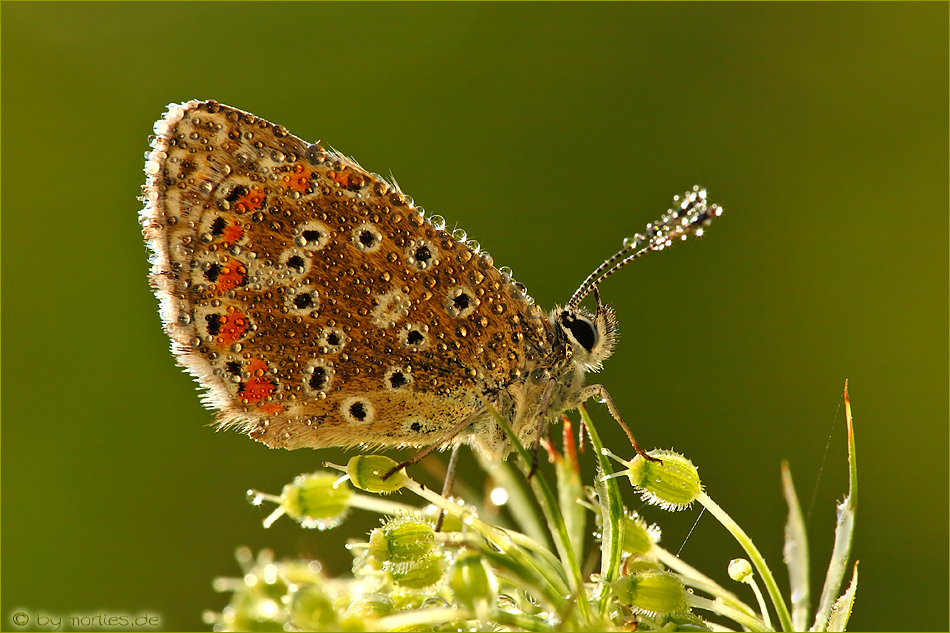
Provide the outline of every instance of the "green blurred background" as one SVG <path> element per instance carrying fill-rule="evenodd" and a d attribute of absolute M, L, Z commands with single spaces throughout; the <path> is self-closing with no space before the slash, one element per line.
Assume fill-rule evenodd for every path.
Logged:
<path fill-rule="evenodd" d="M 860 490 L 855 556 L 863 563 L 852 629 L 945 629 L 948 625 L 948 4 L 502 4 L 6 3 L 2 5 L 3 268 L 2 627 L 12 630 L 11 613 L 157 613 L 164 629 L 203 628 L 202 610 L 223 608 L 226 598 L 212 590 L 212 578 L 240 574 L 232 555 L 237 545 L 321 558 L 334 574 L 349 570 L 342 544 L 378 524 L 364 512 L 330 533 L 307 531 L 284 519 L 268 531 L 243 495 L 249 487 L 276 492 L 297 474 L 349 456 L 339 451 L 272 451 L 235 433 L 214 433 L 191 380 L 174 365 L 146 278 L 148 267 L 136 215 L 148 136 L 167 103 L 209 97 L 273 120 L 308 141 L 321 139 L 381 174 L 393 174 L 418 203 L 464 228 L 524 283 L 541 306 L 564 302 L 588 272 L 670 204 L 672 195 L 700 182 L 727 211 L 702 238 L 640 261 L 603 285 L 603 296 L 617 308 L 622 334 L 619 348 L 600 376 L 643 445 L 678 449 L 698 463 L 708 490 L 754 537 L 786 588 L 781 549 L 785 508 L 779 486 L 779 462 L 789 459 L 809 522 L 816 594 L 831 549 L 836 502 L 848 487 L 842 385 L 849 378 L 858 445 Z M 705 515 L 681 550 L 684 558 L 726 584 L 726 564 L 742 551 Z M 698 513 L 696 507 L 677 516 L 646 510 L 664 529 L 664 545 L 679 550 Z M 628 453 L 623 436 L 601 406 L 590 407 L 615 450 Z"/>

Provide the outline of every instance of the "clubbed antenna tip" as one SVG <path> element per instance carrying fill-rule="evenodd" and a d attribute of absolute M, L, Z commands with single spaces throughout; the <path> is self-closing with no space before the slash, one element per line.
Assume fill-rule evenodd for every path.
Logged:
<path fill-rule="evenodd" d="M 709 205 L 704 187 L 695 186 L 682 196 L 674 196 L 674 204 L 658 221 L 648 224 L 643 234 L 639 233 L 624 240 L 624 247 L 593 271 L 575 292 L 566 306 L 566 310 L 574 310 L 589 293 L 608 277 L 627 264 L 648 252 L 663 250 L 677 240 L 685 240 L 691 235 L 702 235 L 705 227 L 711 223 L 712 219 L 722 214 L 723 208 L 715 204 Z"/>

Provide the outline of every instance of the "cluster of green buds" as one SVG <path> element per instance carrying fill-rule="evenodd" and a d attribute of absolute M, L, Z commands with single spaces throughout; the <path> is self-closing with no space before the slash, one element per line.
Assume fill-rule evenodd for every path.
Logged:
<path fill-rule="evenodd" d="M 381 514 L 381 524 L 362 542 L 351 541 L 352 575 L 328 578 L 317 561 L 277 560 L 267 550 L 254 558 L 246 548 L 237 552 L 244 573 L 241 579 L 218 579 L 216 588 L 234 594 L 223 612 L 205 614 L 216 630 L 412 631 L 433 630 L 713 630 L 713 626 L 737 626 L 754 631 L 806 629 L 807 574 L 796 573 L 803 563 L 791 554 L 794 596 L 790 610 L 781 596 L 769 568 L 751 540 L 705 492 L 696 467 L 685 456 L 662 450 L 624 460 L 605 450 L 584 410 L 586 431 L 598 454 L 598 473 L 592 485 L 582 485 L 571 424 L 565 424 L 564 456 L 547 443 L 556 478 L 556 493 L 548 484 L 543 470 L 527 482 L 510 462 L 489 469 L 493 480 L 509 499 L 503 525 L 486 522 L 479 507 L 442 497 L 414 481 L 389 458 L 376 455 L 353 457 L 339 475 L 330 469 L 298 477 L 277 496 L 251 491 L 252 503 L 274 502 L 278 507 L 263 521 L 266 528 L 284 514 L 308 528 L 326 529 L 339 525 L 353 508 Z M 619 482 L 624 476 L 645 502 L 667 511 L 682 510 L 697 502 L 721 522 L 746 551 L 749 557 L 728 563 L 729 576 L 755 596 L 755 608 L 660 546 L 660 529 L 625 507 Z M 842 576 L 824 590 L 811 630 L 843 630 L 853 603 L 857 568 L 849 589 L 835 601 Z M 852 490 L 841 510 L 852 517 L 838 531 L 849 542 L 853 520 L 854 472 Z M 580 563 L 593 546 L 600 554 L 600 567 L 585 577 Z M 785 528 L 796 540 L 786 551 L 805 552 L 803 524 Z M 796 514 L 797 502 L 786 467 L 783 473 L 792 521 Z M 413 505 L 394 499 L 396 492 L 418 495 L 424 505 Z M 836 552 L 831 565 L 843 569 L 850 551 Z M 615 473 L 609 457 L 624 465 Z M 526 467 L 531 457 L 519 446 Z M 849 454 L 854 465 L 852 436 Z M 764 595 L 756 578 L 766 585 Z"/>
<path fill-rule="evenodd" d="M 266 549 L 254 557 L 248 548 L 239 548 L 236 555 L 243 572 L 242 578 L 220 578 L 215 581 L 215 590 L 233 592 L 230 602 L 222 613 L 205 612 L 204 621 L 213 625 L 216 631 L 252 631 L 296 629 L 318 631 L 364 631 L 359 616 L 351 616 L 347 610 L 350 602 L 346 587 L 327 578 L 322 574 L 320 562 L 312 561 L 276 561 L 272 552 Z"/>
<path fill-rule="evenodd" d="M 448 564 L 442 554 L 442 548 L 436 546 L 436 534 L 432 523 L 424 519 L 411 516 L 403 516 L 386 521 L 383 526 L 372 531 L 368 547 L 368 555 L 363 564 L 387 574 L 394 585 L 411 589 L 422 589 L 433 586 L 440 581 Z"/>

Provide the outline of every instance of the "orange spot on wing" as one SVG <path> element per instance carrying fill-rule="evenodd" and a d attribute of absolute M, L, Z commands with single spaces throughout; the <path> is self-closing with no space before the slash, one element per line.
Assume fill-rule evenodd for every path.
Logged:
<path fill-rule="evenodd" d="M 347 187 L 349 183 L 349 174 L 344 171 L 329 171 L 328 176 L 334 180 L 339 186 L 343 187 Z"/>
<path fill-rule="evenodd" d="M 233 259 L 229 259 L 227 263 L 220 267 L 214 286 L 216 291 L 220 294 L 244 284 L 246 280 L 247 270 L 245 266 L 239 262 Z"/>
<path fill-rule="evenodd" d="M 259 410 L 265 413 L 275 414 L 283 412 L 285 409 L 284 405 L 275 404 L 274 402 L 269 404 L 265 404 L 258 407 L 258 411 Z"/>
<path fill-rule="evenodd" d="M 219 324 L 218 335 L 216 341 L 219 345 L 225 346 L 229 346 L 241 339 L 247 331 L 249 327 L 249 321 L 245 315 L 229 307 L 228 310 L 229 314 L 224 315 L 220 317 Z"/>
<path fill-rule="evenodd" d="M 286 187 L 301 193 L 305 192 L 310 187 L 310 178 L 305 169 L 302 165 L 298 163 L 293 166 L 291 173 L 285 174 L 282 178 L 282 184 Z"/>
<path fill-rule="evenodd" d="M 236 201 L 234 209 L 237 213 L 243 213 L 256 211 L 263 207 L 266 197 L 265 192 L 261 189 L 253 189 Z"/>
<path fill-rule="evenodd" d="M 222 240 L 228 244 L 236 242 L 244 236 L 244 229 L 240 224 L 232 223 L 225 228 L 222 234 Z"/>
<path fill-rule="evenodd" d="M 239 392 L 242 399 L 248 402 L 259 402 L 266 399 L 271 396 L 276 392 L 277 386 L 274 381 L 266 376 L 267 372 L 267 365 L 265 361 L 259 359 L 255 359 L 249 364 L 248 369 L 251 376 L 248 380 L 243 383 Z"/>
<path fill-rule="evenodd" d="M 261 377 L 265 375 L 267 371 L 268 367 L 266 361 L 259 359 L 254 359 L 249 363 L 248 368 L 248 372 L 253 376 L 257 377 Z"/>

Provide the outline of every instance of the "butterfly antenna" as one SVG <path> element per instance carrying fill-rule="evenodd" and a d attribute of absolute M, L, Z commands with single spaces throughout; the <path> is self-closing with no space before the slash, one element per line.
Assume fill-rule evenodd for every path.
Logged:
<path fill-rule="evenodd" d="M 706 190 L 697 185 L 682 196 L 673 196 L 674 205 L 657 221 L 647 225 L 644 233 L 625 239 L 623 248 L 604 262 L 588 276 L 572 296 L 565 309 L 569 311 L 575 310 L 583 299 L 594 289 L 608 277 L 630 262 L 649 252 L 664 250 L 676 240 L 685 240 L 691 235 L 700 236 L 713 219 L 722 214 L 723 209 L 716 204 L 709 205 L 706 196 Z"/>

